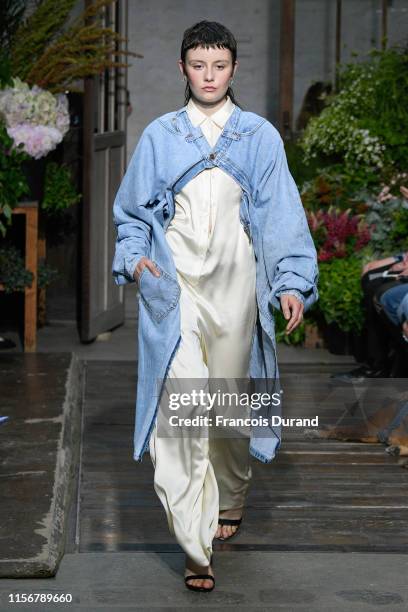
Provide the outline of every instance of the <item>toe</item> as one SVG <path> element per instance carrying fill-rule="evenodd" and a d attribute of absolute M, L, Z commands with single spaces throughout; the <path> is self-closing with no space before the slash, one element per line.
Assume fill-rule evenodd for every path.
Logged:
<path fill-rule="evenodd" d="M 222 527 L 222 537 L 227 538 L 231 537 L 235 532 L 236 530 L 236 526 L 226 525 Z"/>

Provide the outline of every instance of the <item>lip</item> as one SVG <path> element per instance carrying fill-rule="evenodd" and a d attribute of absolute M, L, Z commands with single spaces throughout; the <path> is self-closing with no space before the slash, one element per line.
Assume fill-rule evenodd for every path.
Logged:
<path fill-rule="evenodd" d="M 214 87 L 204 87 L 203 89 L 206 91 L 214 91 L 217 89 Z"/>

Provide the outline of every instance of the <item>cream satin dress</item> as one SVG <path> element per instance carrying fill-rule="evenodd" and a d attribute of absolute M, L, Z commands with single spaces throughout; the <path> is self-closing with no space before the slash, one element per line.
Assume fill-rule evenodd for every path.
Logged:
<path fill-rule="evenodd" d="M 247 378 L 249 374 L 249 362 L 252 339 L 257 316 L 255 255 L 250 241 L 239 220 L 239 210 L 241 199 L 241 187 L 232 177 L 219 168 L 215 167 L 201 171 L 175 197 L 175 216 L 167 229 L 166 237 L 173 254 L 180 286 L 181 342 L 169 369 L 164 394 L 177 390 L 177 379 L 201 379 L 203 389 L 208 389 L 208 378 Z M 154 488 L 165 510 L 170 531 L 187 554 L 199 565 L 208 566 L 212 552 L 212 543 L 218 524 L 219 511 L 243 506 L 252 475 L 250 461 L 248 438 L 164 437 L 157 436 L 157 418 L 150 440 L 150 454 L 154 469 Z M 209 143 L 213 148 L 235 106 L 228 96 L 224 105 L 210 116 L 205 115 L 190 99 L 186 108 L 192 124 L 200 127 Z"/>

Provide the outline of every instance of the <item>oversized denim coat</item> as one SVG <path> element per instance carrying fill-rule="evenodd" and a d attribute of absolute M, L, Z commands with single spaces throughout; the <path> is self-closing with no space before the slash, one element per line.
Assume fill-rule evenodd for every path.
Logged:
<path fill-rule="evenodd" d="M 159 404 L 160 394 L 172 360 L 181 340 L 179 299 L 180 291 L 173 257 L 164 234 L 175 213 L 175 195 L 195 176 L 204 169 L 217 166 L 229 174 L 242 188 L 240 221 L 252 241 L 256 259 L 256 287 L 258 314 L 250 356 L 250 379 L 278 379 L 274 325 L 274 308 L 280 309 L 279 297 L 283 293 L 295 294 L 303 303 L 306 311 L 318 298 L 317 284 L 318 272 L 316 252 L 298 190 L 288 168 L 283 142 L 276 128 L 262 116 L 235 107 L 214 148 L 210 147 L 200 128 L 191 125 L 185 106 L 177 111 L 167 113 L 152 121 L 143 131 L 115 198 L 113 212 L 117 236 L 112 272 L 117 285 L 135 282 L 133 275 L 138 260 L 144 255 L 158 264 L 161 275 L 155 278 L 145 267 L 139 281 L 138 372 L 134 442 L 134 459 L 139 462 L 148 447 Z M 251 428 L 250 454 L 264 463 L 271 462 L 281 443 L 281 427 L 269 425 L 267 429 Z M 272 414 L 282 414 L 280 405 Z"/>

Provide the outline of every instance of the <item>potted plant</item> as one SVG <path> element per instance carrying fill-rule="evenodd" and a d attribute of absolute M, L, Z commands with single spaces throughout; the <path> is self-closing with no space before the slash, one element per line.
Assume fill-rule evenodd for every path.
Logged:
<path fill-rule="evenodd" d="M 351 256 L 342 258 L 335 258 L 330 261 L 324 261 L 319 266 L 320 275 L 319 280 L 319 298 L 320 308 L 326 324 L 323 328 L 323 333 L 328 350 L 335 354 L 355 354 L 358 350 L 358 339 L 363 325 L 363 313 L 361 304 L 362 292 L 360 280 L 361 276 L 361 259 Z"/>
<path fill-rule="evenodd" d="M 307 211 L 308 222 L 317 249 L 319 265 L 319 296 L 318 309 L 323 317 L 315 319 L 320 323 L 324 322 L 322 331 L 328 350 L 336 354 L 348 354 L 358 350 L 358 339 L 362 324 L 361 298 L 362 298 L 360 279 L 361 275 L 363 249 L 370 242 L 371 228 L 366 222 L 363 214 L 354 214 L 349 210 L 341 210 L 329 205 L 328 209 L 320 209 L 316 211 Z"/>

